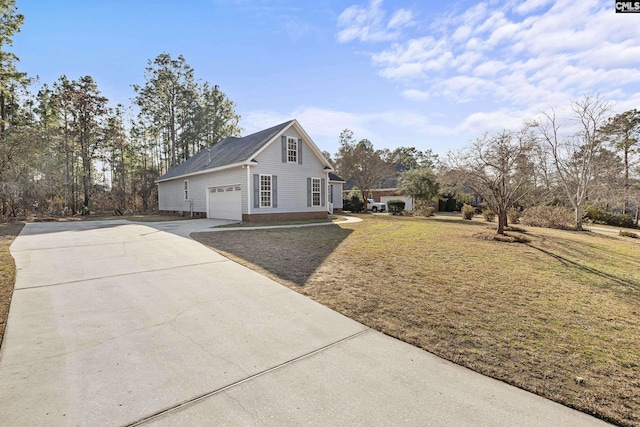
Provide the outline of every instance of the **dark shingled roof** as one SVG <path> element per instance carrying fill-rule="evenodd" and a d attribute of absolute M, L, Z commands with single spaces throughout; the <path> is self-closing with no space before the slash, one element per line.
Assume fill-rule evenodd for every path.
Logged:
<path fill-rule="evenodd" d="M 203 150 L 157 179 L 157 181 L 161 181 L 227 165 L 247 161 L 262 147 L 279 133 L 293 122 L 293 120 L 289 121 L 265 130 L 260 131 L 242 138 L 234 137 L 227 137 L 221 141 L 215 144 L 208 150 Z"/>
<path fill-rule="evenodd" d="M 345 180 L 333 173 L 329 172 L 329 180 L 332 181 L 340 181 L 345 182 Z"/>

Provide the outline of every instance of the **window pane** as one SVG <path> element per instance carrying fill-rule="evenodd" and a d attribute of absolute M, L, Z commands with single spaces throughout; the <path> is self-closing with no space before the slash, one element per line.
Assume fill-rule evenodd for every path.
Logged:
<path fill-rule="evenodd" d="M 321 180 L 317 178 L 312 178 L 312 206 L 320 206 L 321 204 Z"/>
<path fill-rule="evenodd" d="M 287 156 L 288 162 L 296 163 L 297 161 L 297 155 L 298 147 L 297 140 L 294 138 L 288 138 L 287 141 Z"/>
<path fill-rule="evenodd" d="M 271 207 L 271 175 L 260 175 L 260 207 Z"/>

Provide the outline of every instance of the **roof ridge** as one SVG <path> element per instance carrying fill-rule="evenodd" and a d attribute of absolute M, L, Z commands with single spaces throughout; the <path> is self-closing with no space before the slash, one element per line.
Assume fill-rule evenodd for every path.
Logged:
<path fill-rule="evenodd" d="M 296 121 L 293 119 L 243 137 L 228 136 L 211 146 L 200 151 L 185 161 L 158 178 L 157 181 L 171 179 L 190 174 L 231 164 L 244 162 L 249 159 L 270 141 L 280 132 Z"/>

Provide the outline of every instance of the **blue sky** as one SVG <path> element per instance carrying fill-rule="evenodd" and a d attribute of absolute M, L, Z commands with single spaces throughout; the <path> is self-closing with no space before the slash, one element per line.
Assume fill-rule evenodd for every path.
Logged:
<path fill-rule="evenodd" d="M 131 105 L 132 84 L 143 84 L 146 62 L 164 52 L 185 57 L 199 79 L 218 85 L 235 103 L 245 135 L 296 117 L 321 149 L 336 153 L 340 131 L 351 128 L 357 139 L 369 138 L 377 149 L 412 146 L 444 155 L 448 150 L 462 147 L 481 133 L 521 127 L 522 121 L 554 108 L 561 110 L 573 99 L 596 92 L 614 103 L 614 113 L 640 107 L 640 14 L 615 14 L 612 0 L 555 1 L 541 0 L 514 1 L 328 0 L 305 1 L 291 0 L 16 0 L 19 13 L 25 14 L 25 22 L 11 49 L 20 57 L 19 69 L 49 85 L 63 73 L 72 79 L 91 74 L 112 104 Z"/>

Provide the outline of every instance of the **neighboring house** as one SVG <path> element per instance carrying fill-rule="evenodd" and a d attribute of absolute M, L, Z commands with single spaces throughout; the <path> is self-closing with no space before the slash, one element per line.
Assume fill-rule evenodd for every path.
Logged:
<path fill-rule="evenodd" d="M 378 202 L 386 203 L 391 200 L 401 200 L 405 202 L 405 210 L 410 211 L 414 210 L 415 206 L 415 200 L 411 197 L 402 193 L 402 191 L 398 188 L 382 188 L 380 189 L 373 189 L 369 191 L 368 198 L 371 198 Z M 429 205 L 439 212 L 439 204 L 437 198 L 429 202 Z M 349 197 L 351 191 L 343 191 L 343 197 Z"/>
<path fill-rule="evenodd" d="M 252 221 L 327 218 L 328 209 L 329 173 L 334 170 L 309 136 L 295 119 L 242 138 L 227 137 L 210 148 L 202 151 L 157 179 L 160 211 L 166 213 L 181 213 L 199 217 Z"/>
<path fill-rule="evenodd" d="M 329 213 L 342 212 L 343 208 L 343 187 L 346 181 L 333 173 L 329 173 Z"/>

